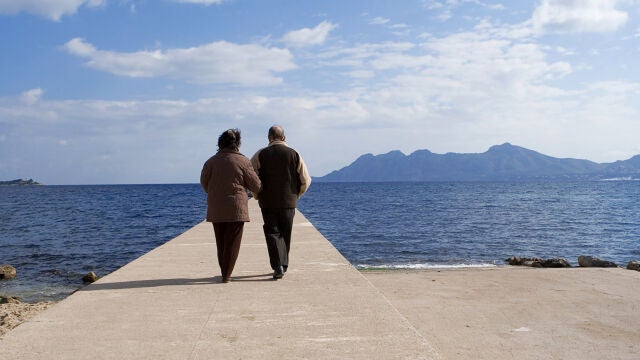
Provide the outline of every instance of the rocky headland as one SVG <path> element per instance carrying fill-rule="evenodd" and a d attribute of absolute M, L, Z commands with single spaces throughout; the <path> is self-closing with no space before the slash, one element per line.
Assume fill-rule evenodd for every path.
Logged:
<path fill-rule="evenodd" d="M 32 179 L 14 179 L 16 180 L 4 181 L 0 181 L 0 186 L 26 186 L 41 185 L 45 185 L 34 180 Z"/>

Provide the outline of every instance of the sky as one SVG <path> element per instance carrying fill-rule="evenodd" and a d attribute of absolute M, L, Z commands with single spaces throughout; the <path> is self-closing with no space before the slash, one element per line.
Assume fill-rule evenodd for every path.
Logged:
<path fill-rule="evenodd" d="M 548 0 L 526 1 L 486 0 L 305 1 L 291 0 L 0 0 L 0 180 L 30 178 L 48 184 L 100 184 L 197 183 L 203 163 L 217 151 L 217 137 L 226 129 L 239 128 L 242 133 L 241 152 L 249 157 L 267 144 L 267 129 L 276 123 L 284 127 L 288 144 L 302 155 L 312 176 L 321 176 L 348 165 L 365 153 L 381 154 L 398 149 L 407 155 L 422 148 L 437 153 L 483 153 L 491 146 L 508 142 L 554 157 L 585 159 L 601 163 L 627 159 L 640 153 L 640 0 Z"/>

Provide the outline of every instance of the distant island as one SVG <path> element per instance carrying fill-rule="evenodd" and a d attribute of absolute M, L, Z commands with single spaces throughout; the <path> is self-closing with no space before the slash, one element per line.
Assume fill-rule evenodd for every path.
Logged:
<path fill-rule="evenodd" d="M 567 158 L 556 158 L 508 143 L 492 146 L 487 152 L 466 154 L 456 153 L 436 154 L 426 150 L 418 150 L 407 156 L 398 150 L 379 155 L 366 154 L 361 156 L 348 166 L 321 177 L 313 178 L 319 182 L 385 182 L 408 181 L 581 181 L 604 180 L 640 180 L 640 154 L 627 160 L 610 163 L 596 163 L 591 161 Z"/>
<path fill-rule="evenodd" d="M 39 185 L 44 185 L 44 184 L 37 182 L 32 179 L 15 179 L 17 180 L 5 181 L 0 181 L 0 186 L 20 186 Z"/>

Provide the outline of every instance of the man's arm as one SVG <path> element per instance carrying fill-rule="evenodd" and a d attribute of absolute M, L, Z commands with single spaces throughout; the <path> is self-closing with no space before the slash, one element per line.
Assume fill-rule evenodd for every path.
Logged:
<path fill-rule="evenodd" d="M 262 150 L 258 150 L 253 156 L 250 160 L 252 166 L 257 175 L 258 173 L 259 175 L 260 164 L 259 155 L 261 151 Z"/>
<path fill-rule="evenodd" d="M 260 163 L 259 156 L 261 150 L 258 150 L 253 156 L 250 160 L 250 162 L 256 176 L 259 176 Z M 259 195 L 259 191 L 262 191 L 261 187 L 260 187 L 257 192 L 252 191 L 253 199 L 258 200 Z"/>
<path fill-rule="evenodd" d="M 298 172 L 301 183 L 300 189 L 298 195 L 298 197 L 302 196 L 307 190 L 309 187 L 311 183 L 311 178 L 308 172 L 307 166 L 301 156 L 299 156 L 299 162 L 297 172 Z"/>
<path fill-rule="evenodd" d="M 245 175 L 245 187 L 249 189 L 252 193 L 253 196 L 257 201 L 257 197 L 261 189 L 261 182 L 257 174 L 254 170 L 251 164 L 247 164 L 244 169 Z"/>

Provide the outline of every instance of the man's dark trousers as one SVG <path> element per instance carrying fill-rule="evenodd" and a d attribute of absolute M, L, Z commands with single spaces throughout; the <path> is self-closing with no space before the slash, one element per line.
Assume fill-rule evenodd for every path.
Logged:
<path fill-rule="evenodd" d="M 282 265 L 285 270 L 288 266 L 288 256 L 290 248 L 293 220 L 295 213 L 295 208 L 261 208 L 264 223 L 263 228 L 270 260 L 270 264 L 273 270 L 275 270 Z"/>

